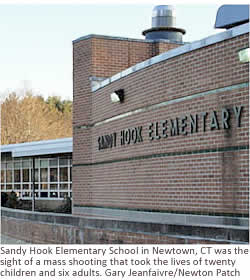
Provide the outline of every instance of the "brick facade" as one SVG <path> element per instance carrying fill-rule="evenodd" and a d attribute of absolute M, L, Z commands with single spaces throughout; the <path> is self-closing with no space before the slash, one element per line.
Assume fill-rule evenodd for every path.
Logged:
<path fill-rule="evenodd" d="M 175 46 L 169 44 L 141 42 L 91 37 L 74 43 L 74 130 L 73 181 L 73 203 L 75 207 L 102 207 L 106 209 L 118 209 L 184 213 L 243 216 L 249 213 L 249 162 L 248 146 L 249 142 L 249 110 L 248 106 L 249 86 L 249 73 L 248 64 L 239 62 L 238 51 L 247 47 L 249 43 L 248 33 L 199 48 L 152 65 L 106 85 L 95 92 L 91 92 L 90 77 L 109 77 L 137 63 Z M 120 131 L 141 127 L 143 141 L 134 144 L 120 145 Z M 179 135 L 171 136 L 170 125 L 166 131 L 169 137 L 157 139 L 156 126 L 167 120 L 169 124 L 177 120 L 179 127 Z M 112 133 L 117 133 L 117 147 L 98 150 L 98 138 Z M 110 93 L 121 88 L 125 90 L 125 101 L 121 104 L 111 104 Z M 198 126 L 196 131 L 192 131 L 190 116 L 197 117 Z M 154 139 L 150 141 L 149 132 L 150 125 Z M 240 124 L 236 113 L 240 109 L 240 114 Z M 224 114 L 229 114 L 226 123 Z"/>

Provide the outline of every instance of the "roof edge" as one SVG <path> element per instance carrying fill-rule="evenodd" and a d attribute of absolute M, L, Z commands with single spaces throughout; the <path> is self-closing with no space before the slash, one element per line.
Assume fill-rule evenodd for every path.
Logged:
<path fill-rule="evenodd" d="M 225 31 L 205 38 L 170 50 L 157 56 L 153 57 L 149 59 L 134 65 L 133 66 L 122 71 L 104 80 L 100 84 L 92 86 L 92 92 L 95 92 L 104 87 L 112 83 L 133 73 L 146 68 L 155 64 L 180 55 L 214 44 L 220 42 L 239 36 L 244 34 L 249 33 L 249 23 L 245 23 L 245 24 L 238 26 L 232 28 Z"/>
<path fill-rule="evenodd" d="M 73 44 L 81 41 L 86 40 L 93 38 L 111 40 L 129 41 L 136 42 L 149 43 L 162 42 L 169 43 L 173 43 L 172 41 L 165 39 L 150 40 L 140 39 L 124 37 L 114 36 L 105 35 L 93 34 L 88 34 L 88 35 L 80 37 L 72 41 Z M 185 43 L 181 42 L 183 43 L 178 42 L 174 42 L 174 43 L 182 45 Z"/>

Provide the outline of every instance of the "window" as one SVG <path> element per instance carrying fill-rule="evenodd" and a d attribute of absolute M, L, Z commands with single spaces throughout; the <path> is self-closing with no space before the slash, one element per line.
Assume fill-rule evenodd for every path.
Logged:
<path fill-rule="evenodd" d="M 56 192 L 50 192 L 50 197 L 53 198 L 58 198 L 58 193 Z"/>
<path fill-rule="evenodd" d="M 21 174 L 20 170 L 14 170 L 14 182 L 21 182 Z"/>
<path fill-rule="evenodd" d="M 57 190 L 57 186 L 58 188 L 57 184 L 51 184 L 50 186 L 50 190 Z"/>
<path fill-rule="evenodd" d="M 15 190 L 20 190 L 21 189 L 21 185 L 19 184 L 15 184 L 14 187 Z"/>
<path fill-rule="evenodd" d="M 40 189 L 43 190 L 47 190 L 48 188 L 48 184 L 41 184 Z"/>
<path fill-rule="evenodd" d="M 40 182 L 47 182 L 48 180 L 48 169 L 46 168 L 41 168 L 40 171 Z"/>
<path fill-rule="evenodd" d="M 23 182 L 29 182 L 30 181 L 29 170 L 30 169 L 24 169 L 22 170 L 23 176 Z"/>
<path fill-rule="evenodd" d="M 29 189 L 29 185 L 28 184 L 24 184 L 23 186 L 23 190 L 28 190 Z"/>
<path fill-rule="evenodd" d="M 5 181 L 5 170 L 1 170 L 1 183 L 4 183 Z"/>
<path fill-rule="evenodd" d="M 68 192 L 60 192 L 60 198 L 67 198 L 68 196 Z"/>
<path fill-rule="evenodd" d="M 48 197 L 48 192 L 41 192 L 40 195 L 41 198 L 45 198 Z"/>
<path fill-rule="evenodd" d="M 68 158 L 51 157 L 53 158 L 35 158 L 35 190 L 37 198 L 47 198 L 62 199 L 66 196 L 71 196 L 72 180 L 72 160 Z M 27 199 L 31 199 L 33 191 L 33 158 L 16 158 L 1 162 L 1 190 L 8 192 L 13 190 L 24 198 Z"/>
<path fill-rule="evenodd" d="M 59 185 L 60 190 L 68 190 L 68 184 L 60 184 L 60 187 Z"/>
<path fill-rule="evenodd" d="M 58 169 L 56 168 L 50 168 L 50 182 L 57 182 L 58 180 Z"/>
<path fill-rule="evenodd" d="M 12 183 L 13 179 L 12 181 L 12 170 L 6 170 L 6 182 L 8 183 Z"/>
<path fill-rule="evenodd" d="M 60 182 L 67 182 L 68 180 L 68 167 L 64 167 L 60 168 Z"/>

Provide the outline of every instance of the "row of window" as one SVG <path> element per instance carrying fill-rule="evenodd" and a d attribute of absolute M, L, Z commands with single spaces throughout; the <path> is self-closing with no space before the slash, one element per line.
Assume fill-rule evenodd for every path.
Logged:
<path fill-rule="evenodd" d="M 59 168 L 47 168 L 35 169 L 35 182 L 63 182 L 72 181 L 72 168 L 70 167 L 63 167 Z M 16 182 L 14 183 L 27 182 L 31 182 L 33 179 L 33 170 L 29 169 L 23 169 L 19 170 L 1 170 L 1 182 L 4 183 L 9 183 Z"/>
<path fill-rule="evenodd" d="M 48 192 L 35 192 L 35 198 L 38 199 L 48 198 L 59 199 L 63 199 L 67 197 L 72 197 L 72 193 L 71 192 L 61 191 L 52 191 Z M 33 195 L 33 192 L 31 191 L 27 191 L 23 192 L 19 191 L 14 191 L 17 195 L 19 198 L 24 199 L 32 199 Z M 8 190 L 7 193 L 9 193 L 13 190 Z"/>
<path fill-rule="evenodd" d="M 72 184 L 70 183 L 65 184 L 65 183 L 62 184 L 60 183 L 56 184 L 35 184 L 35 189 L 38 190 L 71 190 L 71 188 Z M 32 184 L 5 184 L 7 185 L 1 184 L 1 190 L 30 190 L 34 187 L 33 186 Z"/>
<path fill-rule="evenodd" d="M 33 178 L 33 159 L 24 159 L 1 161 L 1 191 L 7 191 L 5 192 L 15 191 L 20 198 L 28 198 L 32 197 L 33 179 L 35 181 L 36 198 L 62 198 L 66 196 L 71 196 L 72 176 L 72 160 L 67 158 L 59 158 L 35 159 L 35 178 Z"/>

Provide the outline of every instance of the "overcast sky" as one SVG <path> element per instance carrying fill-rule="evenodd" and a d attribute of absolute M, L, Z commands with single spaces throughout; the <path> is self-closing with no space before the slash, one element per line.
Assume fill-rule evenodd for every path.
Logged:
<path fill-rule="evenodd" d="M 144 39 L 140 32 L 151 27 L 151 16 L 153 7 L 157 4 L 171 4 L 171 1 L 153 1 L 143 1 L 147 4 L 141 4 L 137 0 L 137 4 L 114 4 L 103 1 L 105 4 L 98 4 L 38 5 L 22 4 L 8 5 L 0 4 L 0 75 L 1 79 L 0 88 L 0 94 L 4 95 L 8 92 L 25 88 L 31 89 L 36 93 L 44 96 L 57 95 L 63 98 L 72 99 L 72 41 L 82 36 L 90 34 L 99 34 Z M 198 40 L 221 31 L 214 28 L 216 13 L 219 6 L 213 3 L 200 5 L 196 4 L 181 4 L 175 5 L 177 26 L 186 30 L 183 40 L 187 42 Z"/>

